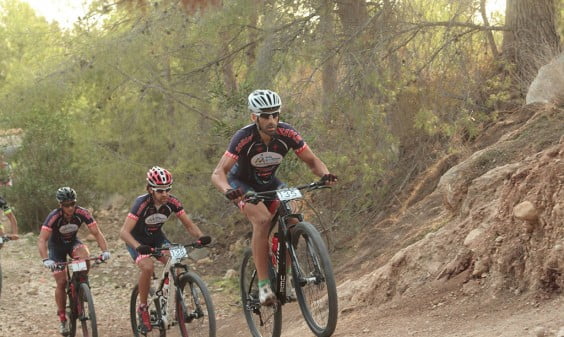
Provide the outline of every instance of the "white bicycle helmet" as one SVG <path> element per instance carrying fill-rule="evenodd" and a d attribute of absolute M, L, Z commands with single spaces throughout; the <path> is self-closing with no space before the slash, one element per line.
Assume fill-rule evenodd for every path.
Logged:
<path fill-rule="evenodd" d="M 255 113 L 272 112 L 277 109 L 281 108 L 281 101 L 280 97 L 277 93 L 270 90 L 263 90 L 259 89 L 252 92 L 248 97 L 248 106 L 251 112 Z"/>

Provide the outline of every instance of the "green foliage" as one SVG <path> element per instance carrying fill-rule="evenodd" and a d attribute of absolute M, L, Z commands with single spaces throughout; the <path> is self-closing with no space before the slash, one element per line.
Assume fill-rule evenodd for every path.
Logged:
<path fill-rule="evenodd" d="M 17 207 L 20 226 L 23 231 L 37 230 L 44 219 L 49 210 L 56 207 L 55 191 L 62 186 L 70 186 L 77 190 L 81 204 L 88 205 L 91 200 L 89 196 L 88 179 L 81 171 L 83 166 L 78 163 L 72 155 L 74 143 L 69 131 L 69 123 L 63 114 L 59 113 L 48 114 L 34 111 L 34 118 L 30 122 L 23 139 L 22 148 L 15 159 L 17 163 L 17 178 L 14 185 L 14 203 Z"/>
<path fill-rule="evenodd" d="M 495 118 L 494 108 L 506 99 L 510 88 L 506 77 L 496 73 L 482 32 L 460 25 L 425 25 L 431 22 L 474 22 L 476 16 L 476 1 L 397 1 L 389 8 L 381 4 L 365 8 L 369 21 L 359 27 L 349 27 L 341 7 L 322 9 L 326 2 L 278 0 L 258 5 L 252 0 L 224 2 L 221 8 L 190 15 L 179 9 L 175 1 L 153 1 L 143 11 L 134 6 L 106 6 L 106 1 L 95 1 L 92 6 L 93 19 L 79 21 L 72 31 L 64 32 L 34 15 L 29 7 L 14 0 L 3 0 L 0 23 L 0 118 L 7 127 L 22 127 L 25 131 L 24 141 L 14 163 L 17 182 L 11 192 L 24 223 L 34 228 L 54 205 L 53 190 L 60 185 L 73 185 L 82 201 L 93 207 L 107 195 L 119 193 L 131 198 L 143 192 L 145 171 L 155 164 L 170 169 L 175 178 L 174 194 L 179 197 L 190 215 L 217 233 L 229 232 L 242 221 L 237 212 L 210 184 L 210 175 L 236 130 L 250 122 L 245 98 L 255 88 L 270 88 L 280 93 L 283 99 L 282 120 L 293 124 L 313 150 L 340 179 L 341 186 L 334 189 L 333 205 L 320 204 L 320 213 L 332 208 L 330 223 L 354 222 L 348 230 L 359 231 L 374 218 L 361 216 L 380 211 L 393 188 L 385 183 L 403 179 L 414 164 L 402 165 L 402 159 L 425 162 L 437 154 L 417 151 L 422 142 L 442 140 L 437 152 L 446 151 L 462 136 L 476 137 L 482 124 Z M 289 153 L 279 170 L 280 178 L 292 185 L 317 179 L 296 156 Z M 334 88 L 327 92 L 325 65 L 332 64 Z M 369 3 L 359 2 L 359 12 Z"/>

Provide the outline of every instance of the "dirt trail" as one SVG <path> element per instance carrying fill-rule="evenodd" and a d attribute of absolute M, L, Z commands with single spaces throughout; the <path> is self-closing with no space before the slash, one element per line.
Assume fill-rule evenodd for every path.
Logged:
<path fill-rule="evenodd" d="M 527 299 L 517 296 L 506 298 L 475 298 L 463 295 L 456 290 L 447 291 L 443 293 L 422 292 L 414 296 L 392 301 L 377 307 L 342 308 L 334 337 L 378 336 L 409 336 L 432 337 L 449 336 L 480 337 L 503 336 L 509 337 L 522 336 L 564 336 L 564 297 L 560 296 L 550 300 Z M 0 251 L 4 282 L 0 304 L 0 336 L 22 337 L 37 336 L 54 337 L 59 336 L 53 296 L 54 282 L 50 274 L 43 268 L 35 248 L 36 236 L 27 234 L 22 240 L 9 243 Z M 114 255 L 109 263 L 100 266 L 91 273 L 91 283 L 99 322 L 100 336 L 117 337 L 131 336 L 128 310 L 130 289 L 136 272 L 120 241 L 110 236 L 109 243 Z M 232 296 L 225 296 L 215 288 L 213 295 L 217 311 L 219 337 L 249 336 L 241 310 Z M 298 306 L 294 303 L 284 307 L 283 337 L 304 336 L 314 336 L 308 330 L 299 312 Z M 177 336 L 177 330 L 172 330 L 170 336 Z M 91 243 L 92 251 L 96 251 L 95 244 Z"/>

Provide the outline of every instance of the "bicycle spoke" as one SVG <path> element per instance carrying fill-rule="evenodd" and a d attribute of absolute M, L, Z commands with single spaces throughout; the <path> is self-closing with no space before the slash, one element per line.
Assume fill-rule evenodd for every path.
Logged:
<path fill-rule="evenodd" d="M 281 309 L 279 305 L 269 306 L 261 306 L 259 301 L 258 282 L 254 262 L 251 251 L 247 250 L 244 255 L 243 263 L 241 267 L 240 282 L 240 286 L 244 313 L 250 330 L 253 337 L 279 337 L 281 332 L 282 314 Z"/>
<path fill-rule="evenodd" d="M 180 277 L 180 288 L 182 295 L 177 298 L 177 306 L 176 304 L 177 318 L 182 336 L 209 337 L 214 337 L 216 332 L 215 312 L 211 295 L 204 282 L 198 275 L 192 272 L 188 272 Z"/>
<path fill-rule="evenodd" d="M 88 284 L 82 283 L 79 288 L 78 296 L 77 311 L 77 318 L 81 325 L 82 333 L 83 337 L 98 337 L 96 316 L 95 312 L 93 299 Z"/>
<path fill-rule="evenodd" d="M 335 329 L 337 317 L 337 299 L 335 282 L 328 253 L 321 238 L 313 225 L 305 223 L 300 223 L 296 230 L 296 237 L 294 238 L 293 245 L 296 261 L 293 267 L 295 274 L 296 293 L 300 304 L 300 308 L 311 330 L 318 336 L 330 336 Z"/>
<path fill-rule="evenodd" d="M 139 319 L 137 312 L 138 300 L 138 288 L 139 287 L 135 286 L 132 292 L 130 304 L 130 319 L 134 337 L 166 337 L 166 332 L 165 328 L 160 319 L 160 308 L 154 296 L 156 292 L 152 287 L 149 292 L 148 306 L 148 310 L 150 314 L 150 320 L 152 324 L 152 331 L 146 333 L 142 333 L 139 328 L 140 324 Z"/>

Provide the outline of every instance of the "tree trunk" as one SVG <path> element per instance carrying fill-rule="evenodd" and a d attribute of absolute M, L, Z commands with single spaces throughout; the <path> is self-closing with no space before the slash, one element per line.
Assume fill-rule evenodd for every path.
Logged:
<path fill-rule="evenodd" d="M 223 80 L 226 92 L 230 95 L 234 94 L 237 89 L 237 81 L 233 67 L 233 56 L 228 56 L 221 65 L 221 69 L 223 76 Z M 221 33 L 219 38 L 221 42 L 222 48 L 222 53 L 226 54 L 226 55 L 230 53 L 231 49 L 229 42 L 229 35 L 226 31 Z M 220 59 L 222 56 L 220 54 Z"/>
<path fill-rule="evenodd" d="M 337 90 L 337 65 L 334 54 L 335 40 L 336 33 L 335 30 L 335 22 L 333 12 L 334 0 L 322 0 L 320 20 L 320 27 L 325 56 L 322 67 L 322 86 L 323 92 L 322 105 L 323 115 L 326 123 L 330 123 L 332 119 L 332 113 L 335 94 Z"/>
<path fill-rule="evenodd" d="M 559 36 L 556 29 L 556 11 L 555 0 L 506 0 L 506 26 L 509 30 L 504 33 L 502 49 L 504 56 L 510 63 L 515 64 L 515 76 L 521 95 L 525 94 L 527 89 L 541 66 L 548 63 L 560 53 L 560 45 Z"/>
<path fill-rule="evenodd" d="M 337 12 L 339 16 L 342 23 L 343 29 L 347 37 L 351 37 L 358 33 L 358 29 L 363 26 L 369 18 L 367 10 L 367 5 L 365 1 L 357 0 L 337 0 Z"/>

